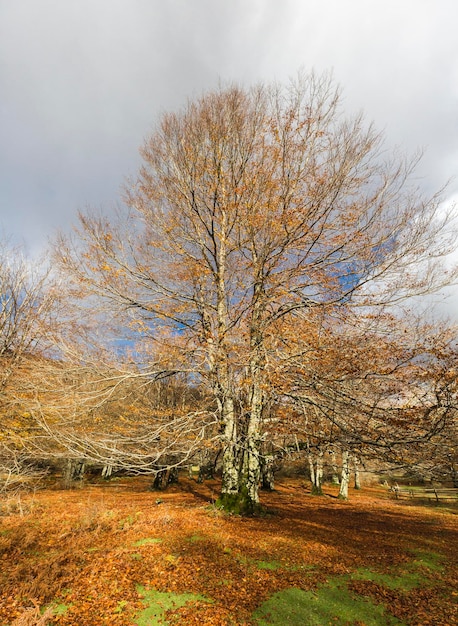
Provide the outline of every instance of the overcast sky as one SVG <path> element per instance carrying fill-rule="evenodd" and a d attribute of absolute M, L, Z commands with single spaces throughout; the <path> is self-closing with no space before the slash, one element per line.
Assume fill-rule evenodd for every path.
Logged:
<path fill-rule="evenodd" d="M 70 229 L 78 209 L 92 207 L 109 209 L 116 201 L 124 178 L 135 173 L 139 164 L 138 148 L 163 111 L 180 107 L 189 98 L 232 80 L 247 85 L 261 81 L 286 80 L 300 69 L 331 70 L 343 89 L 345 105 L 351 113 L 361 109 L 386 135 L 388 145 L 399 145 L 409 153 L 420 147 L 427 150 L 419 172 L 425 191 L 434 191 L 458 173 L 458 1 L 452 0 L 215 0 L 0 0 L 0 232 L 25 245 L 32 256 L 43 250 L 56 229 Z M 458 198 L 458 177 L 449 184 L 447 199 Z M 455 312 L 458 321 L 458 297 Z"/>

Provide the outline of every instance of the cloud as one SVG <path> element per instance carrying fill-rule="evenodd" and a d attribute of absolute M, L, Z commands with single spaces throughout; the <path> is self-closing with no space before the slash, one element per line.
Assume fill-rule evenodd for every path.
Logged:
<path fill-rule="evenodd" d="M 398 144 L 409 153 L 422 146 L 427 150 L 418 172 L 420 184 L 429 194 L 456 173 L 458 162 L 458 41 L 455 34 L 458 6 L 454 0 L 434 4 L 427 0 L 346 0 L 281 0 L 96 0 L 40 0 L 0 1 L 0 227 L 28 245 L 31 252 L 42 249 L 54 228 L 70 228 L 78 208 L 109 206 L 117 199 L 124 177 L 135 172 L 139 164 L 138 148 L 162 111 L 181 107 L 185 101 L 223 82 L 236 81 L 248 85 L 259 81 L 286 80 L 300 69 L 333 70 L 336 80 L 343 85 L 344 104 L 348 111 L 363 110 L 386 134 L 388 145 Z M 453 181 L 447 194 L 458 193 L 458 182 Z"/>

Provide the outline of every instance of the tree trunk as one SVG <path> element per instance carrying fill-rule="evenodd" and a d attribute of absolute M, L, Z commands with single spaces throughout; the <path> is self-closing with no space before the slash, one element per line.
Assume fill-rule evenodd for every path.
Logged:
<path fill-rule="evenodd" d="M 74 462 L 73 459 L 67 459 L 64 466 L 62 474 L 64 488 L 70 488 L 73 480 L 73 466 Z"/>
<path fill-rule="evenodd" d="M 308 454 L 308 458 L 310 470 L 310 475 L 312 486 L 311 491 L 312 495 L 323 495 L 322 487 L 323 475 L 323 451 L 318 451 L 317 455 L 313 455 L 310 451 Z"/>
<path fill-rule="evenodd" d="M 261 328 L 261 324 L 263 300 L 262 281 L 257 281 L 254 287 L 252 315 L 250 325 L 250 359 L 249 363 L 250 385 L 246 431 L 242 432 L 241 451 L 242 455 L 238 480 L 238 489 L 237 494 L 233 493 L 228 498 L 223 491 L 220 501 L 223 507 L 239 514 L 250 515 L 259 510 L 259 486 L 261 475 L 261 437 L 260 433 L 264 401 L 264 394 L 262 386 L 264 370 L 263 338 Z"/>
<path fill-rule="evenodd" d="M 338 470 L 335 450 L 332 450 L 331 455 L 331 462 L 332 476 L 331 481 L 333 485 L 338 485 L 340 484 L 340 480 L 338 474 Z"/>
<path fill-rule="evenodd" d="M 263 396 L 259 381 L 255 379 L 252 386 L 251 403 L 250 401 L 251 408 L 246 436 L 241 479 L 240 484 L 242 492 L 246 494 L 246 513 L 250 514 L 256 511 L 259 506 L 259 486 L 261 475 L 260 448 L 261 444 L 260 429 L 263 405 Z M 258 371 L 253 371 L 254 377 L 258 378 Z M 258 368 L 257 362 L 252 368 L 252 371 Z"/>
<path fill-rule="evenodd" d="M 253 403 L 253 410 L 248 420 L 247 431 L 243 438 L 243 446 L 240 461 L 237 456 L 238 451 L 235 444 L 227 445 L 223 455 L 223 477 L 222 492 L 217 504 L 229 512 L 244 515 L 251 515 L 259 509 L 259 485 L 261 473 L 260 452 L 260 439 L 259 430 L 262 405 L 257 406 Z"/>
<path fill-rule="evenodd" d="M 360 490 L 361 488 L 361 484 L 359 466 L 360 465 L 358 457 L 356 455 L 353 457 L 354 467 L 354 478 L 355 476 L 354 489 L 356 490 Z"/>
<path fill-rule="evenodd" d="M 310 474 L 310 478 L 312 485 L 312 492 L 313 490 L 313 485 L 315 485 L 315 469 L 312 455 L 309 452 L 307 456 L 308 458 L 309 468 Z"/>
<path fill-rule="evenodd" d="M 151 489 L 154 491 L 155 490 L 162 490 L 166 488 L 167 484 L 167 471 L 165 467 L 164 469 L 160 469 L 156 471 Z"/>
<path fill-rule="evenodd" d="M 64 467 L 63 474 L 63 480 L 65 488 L 71 488 L 75 482 L 84 478 L 85 466 L 85 462 L 77 459 L 67 459 Z"/>
<path fill-rule="evenodd" d="M 261 489 L 267 491 L 274 491 L 274 474 L 273 467 L 274 457 L 271 455 L 265 455 L 261 460 Z"/>
<path fill-rule="evenodd" d="M 342 463 L 341 482 L 340 489 L 338 497 L 341 499 L 348 499 L 348 488 L 350 477 L 350 457 L 349 452 L 346 450 L 342 452 Z"/>
<path fill-rule="evenodd" d="M 178 467 L 169 467 L 165 466 L 164 468 L 159 468 L 156 470 L 154 479 L 151 488 L 153 491 L 158 490 L 162 490 L 166 489 L 169 485 L 178 482 Z"/>
<path fill-rule="evenodd" d="M 454 488 L 458 488 L 458 471 L 456 466 L 455 463 L 451 462 L 450 469 L 450 471 L 452 479 L 452 483 Z"/>
<path fill-rule="evenodd" d="M 101 474 L 103 479 L 109 480 L 111 477 L 113 471 L 113 467 L 111 464 L 107 464 L 102 468 L 102 472 Z"/>
<path fill-rule="evenodd" d="M 222 403 L 222 420 L 224 425 L 223 444 L 222 471 L 221 505 L 224 507 L 224 500 L 228 498 L 232 498 L 239 492 L 238 452 L 237 445 L 237 435 L 236 418 L 234 404 L 231 398 L 225 398 Z"/>

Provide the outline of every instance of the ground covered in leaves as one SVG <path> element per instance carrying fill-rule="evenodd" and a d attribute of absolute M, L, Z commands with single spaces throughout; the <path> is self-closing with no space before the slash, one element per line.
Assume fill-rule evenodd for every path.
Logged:
<path fill-rule="evenodd" d="M 308 485 L 300 480 L 284 480 L 273 493 L 262 494 L 266 515 L 250 518 L 224 515 L 214 505 L 219 486 L 215 480 L 201 485 L 186 478 L 165 493 L 150 492 L 147 478 L 119 479 L 103 485 L 87 485 L 71 491 L 45 490 L 18 500 L 10 499 L 0 503 L 0 625 L 56 624 L 72 626 L 117 625 L 267 625 L 373 625 L 394 624 L 443 626 L 458 623 L 458 508 L 394 501 L 380 488 L 353 492 L 348 502 L 339 501 L 331 487 L 323 497 L 311 497 Z"/>

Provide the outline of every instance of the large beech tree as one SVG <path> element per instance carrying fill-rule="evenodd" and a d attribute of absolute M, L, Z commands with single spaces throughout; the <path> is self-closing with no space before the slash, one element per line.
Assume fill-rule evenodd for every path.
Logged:
<path fill-rule="evenodd" d="M 448 216 L 439 213 L 439 197 L 425 198 L 408 182 L 416 161 L 385 153 L 381 136 L 359 116 L 348 118 L 341 111 L 339 91 L 328 76 L 304 75 L 287 86 L 227 87 L 188 103 L 179 113 L 165 113 L 141 150 L 143 163 L 137 178 L 127 183 L 123 206 L 113 219 L 90 213 L 81 216 L 79 229 L 73 239 L 60 238 L 55 253 L 62 269 L 74 278 L 76 288 L 101 297 L 113 312 L 126 316 L 126 323 L 160 354 L 170 354 L 164 370 L 188 373 L 211 392 L 216 406 L 223 449 L 222 506 L 250 513 L 257 507 L 264 417 L 269 414 L 270 392 L 278 351 L 287 352 L 287 339 L 282 345 L 284 328 L 289 334 L 296 316 L 320 318 L 340 309 L 380 307 L 435 290 L 448 281 L 439 260 L 454 247 Z"/>

